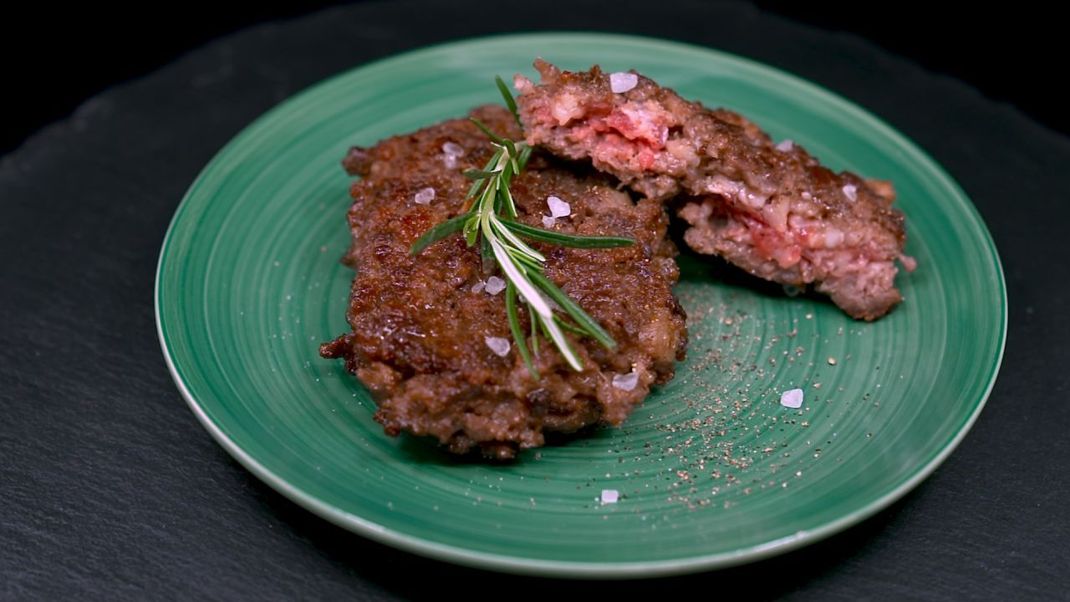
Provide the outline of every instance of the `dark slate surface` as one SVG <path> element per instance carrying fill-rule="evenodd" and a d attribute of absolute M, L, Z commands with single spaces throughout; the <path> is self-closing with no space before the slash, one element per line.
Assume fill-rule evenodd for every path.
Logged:
<path fill-rule="evenodd" d="M 91 98 L 69 119 L 44 129 L 0 163 L 0 599 L 53 598 L 423 598 L 469 592 L 485 595 L 560 596 L 564 591 L 589 599 L 739 592 L 752 598 L 827 599 L 1064 599 L 1070 580 L 1070 515 L 1063 502 L 1069 495 L 1068 311 L 1070 254 L 1065 245 L 1070 214 L 1070 142 L 951 79 L 936 77 L 857 38 L 804 28 L 739 3 L 709 6 L 697 2 L 620 4 L 612 13 L 576 0 L 508 22 L 484 16 L 486 3 L 465 1 L 432 5 L 366 3 L 241 32 L 200 48 L 156 73 Z M 1002 373 L 985 412 L 959 449 L 925 484 L 876 517 L 829 540 L 769 561 L 713 573 L 633 583 L 567 583 L 486 573 L 411 556 L 354 536 L 300 509 L 241 469 L 199 426 L 170 381 L 155 336 L 151 292 L 159 245 L 175 205 L 199 170 L 228 139 L 266 109 L 313 82 L 373 59 L 434 42 L 494 32 L 548 28 L 619 31 L 678 39 L 745 55 L 809 78 L 863 105 L 919 143 L 963 185 L 988 223 L 1004 260 L 1010 295 L 1010 336 Z"/>

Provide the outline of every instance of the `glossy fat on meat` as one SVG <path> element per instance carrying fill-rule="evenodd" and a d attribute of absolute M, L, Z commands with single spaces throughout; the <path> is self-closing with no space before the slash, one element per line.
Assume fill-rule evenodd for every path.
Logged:
<path fill-rule="evenodd" d="M 894 283 L 898 260 L 911 271 L 915 261 L 902 255 L 905 236 L 902 214 L 892 206 L 896 194 L 890 183 L 828 170 L 800 146 L 787 141 L 775 144 L 762 130 L 741 115 L 722 109 L 711 110 L 637 74 L 634 87 L 614 93 L 610 77 L 597 67 L 585 72 L 567 72 L 539 59 L 535 65 L 541 76 L 539 85 L 519 75 L 514 82 L 520 93 L 518 101 L 527 141 L 568 159 L 590 161 L 596 168 L 613 175 L 639 194 L 669 203 L 690 226 L 685 235 L 686 244 L 700 253 L 717 255 L 759 277 L 800 288 L 812 284 L 853 317 L 872 321 L 890 311 L 902 298 Z"/>
<path fill-rule="evenodd" d="M 520 449 L 544 445 L 546 432 L 573 432 L 595 424 L 619 425 L 648 394 L 652 386 L 669 380 L 686 347 L 685 316 L 671 290 L 678 277 L 674 247 L 665 236 L 668 218 L 660 202 L 633 199 L 613 186 L 611 179 L 590 169 L 578 171 L 537 153 L 511 187 L 522 221 L 542 228 L 549 195 L 569 202 L 573 215 L 558 219 L 552 228 L 569 233 L 634 237 L 638 244 L 625 248 L 584 250 L 534 244 L 547 257 L 546 274 L 610 333 L 619 346 L 610 351 L 591 340 L 569 336 L 585 367 L 582 372 L 573 371 L 545 339 L 540 342 L 536 363 L 542 379 L 532 378 L 512 341 L 504 307 L 504 293 L 487 293 L 488 276 L 476 249 L 467 247 L 459 235 L 450 236 L 413 257 L 409 247 L 429 228 L 461 213 L 470 182 L 462 174 L 465 169 L 481 168 L 493 152 L 486 137 L 466 119 L 456 119 L 410 134 L 388 139 L 369 149 L 353 148 L 342 162 L 348 173 L 361 176 L 351 187 L 353 203 L 348 215 L 353 242 L 343 261 L 356 269 L 347 316 L 352 331 L 321 347 L 324 357 L 340 358 L 373 394 L 379 407 L 374 417 L 391 436 L 404 432 L 433 437 L 457 454 L 478 449 L 491 458 L 510 459 Z M 473 113 L 496 131 L 518 138 L 522 135 L 509 113 L 500 107 L 482 107 Z M 612 385 L 614 375 L 636 373 L 636 386 L 628 391 Z M 508 352 L 501 358 L 487 342 L 509 341 Z M 521 322 L 527 332 L 529 317 L 521 303 Z"/>

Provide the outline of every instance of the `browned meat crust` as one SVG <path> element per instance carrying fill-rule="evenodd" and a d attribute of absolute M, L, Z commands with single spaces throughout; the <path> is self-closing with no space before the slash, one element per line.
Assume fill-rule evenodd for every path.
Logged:
<path fill-rule="evenodd" d="M 666 239 L 667 216 L 660 204 L 645 199 L 637 203 L 596 172 L 577 173 L 537 154 L 511 187 L 523 222 L 542 227 L 547 197 L 553 194 L 570 203 L 574 214 L 552 226 L 574 234 L 632 236 L 638 244 L 625 248 L 585 250 L 534 245 L 547 256 L 546 274 L 609 332 L 619 344 L 612 352 L 587 339 L 572 341 L 585 364 L 584 372 L 574 372 L 544 339 L 540 345 L 536 364 L 543 378 L 536 380 L 528 373 L 514 346 L 501 358 L 486 345 L 485 336 L 511 340 L 501 292 L 495 296 L 472 288 L 487 279 L 477 250 L 468 248 L 458 235 L 442 240 L 414 258 L 409 247 L 428 228 L 460 213 L 469 183 L 461 172 L 482 166 L 492 152 L 485 136 L 466 120 L 458 119 L 382 142 L 370 149 L 352 149 L 342 163 L 349 173 L 363 177 L 352 185 L 353 204 L 348 216 L 353 245 L 343 261 L 357 270 L 347 316 L 353 331 L 320 348 L 325 357 L 345 359 L 345 365 L 373 392 L 379 406 L 375 417 L 392 436 L 404 431 L 434 437 L 458 454 L 478 447 L 491 458 L 511 458 L 518 449 L 543 445 L 545 431 L 571 432 L 596 423 L 619 425 L 655 384 L 669 381 L 687 343 L 683 311 L 670 290 L 678 277 L 673 244 Z M 474 113 L 496 130 L 518 138 L 521 134 L 508 112 L 498 107 L 482 107 Z M 612 385 L 614 375 L 638 373 L 636 388 L 627 390 Z M 435 196 L 428 205 L 414 202 L 418 192 L 432 187 Z M 528 315 L 521 309 L 521 323 L 528 325 Z"/>
<path fill-rule="evenodd" d="M 803 287 L 812 283 L 854 318 L 873 320 L 885 314 L 902 299 L 894 284 L 897 260 L 913 270 L 913 259 L 901 255 L 905 238 L 902 214 L 891 206 L 895 195 L 890 183 L 863 179 L 851 173 L 832 173 L 798 145 L 787 142 L 777 145 L 754 124 L 738 114 L 723 109 L 711 110 L 639 75 L 635 87 L 619 94 L 612 91 L 610 78 L 596 66 L 587 72 L 565 72 L 539 59 L 535 65 L 542 77 L 540 85 L 517 76 L 520 111 L 528 142 L 570 159 L 589 159 L 597 169 L 613 174 L 634 190 L 655 200 L 678 197 L 677 214 L 690 224 L 684 240 L 699 253 L 716 254 L 758 276 L 787 285 Z"/>

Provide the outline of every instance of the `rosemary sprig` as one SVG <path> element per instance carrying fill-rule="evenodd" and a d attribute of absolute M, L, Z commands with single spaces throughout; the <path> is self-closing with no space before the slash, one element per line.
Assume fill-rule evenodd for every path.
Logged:
<path fill-rule="evenodd" d="M 505 303 L 510 330 L 519 352 L 529 371 L 538 378 L 533 359 L 538 353 L 539 332 L 554 344 L 571 368 L 580 372 L 583 368 L 582 362 L 564 334 L 566 330 L 580 336 L 588 336 L 611 350 L 617 344 L 604 329 L 544 274 L 545 257 L 529 245 L 526 240 L 580 248 L 610 248 L 635 244 L 632 239 L 619 237 L 577 236 L 529 226 L 516 221 L 517 211 L 510 189 L 511 180 L 524 169 L 531 155 L 531 148 L 522 141 L 513 141 L 494 132 L 484 124 L 473 118 L 473 123 L 487 135 L 495 152 L 482 169 L 466 171 L 465 175 L 474 181 L 466 198 L 473 201 L 468 211 L 431 228 L 412 244 L 411 253 L 417 254 L 433 243 L 458 232 L 462 233 L 469 247 L 479 244 L 484 265 L 497 264 L 506 278 Z M 516 103 L 503 80 L 496 76 L 496 84 L 507 106 L 519 125 Z M 518 301 L 526 303 L 530 319 L 530 350 L 519 320 Z M 552 302 L 560 310 L 556 314 Z"/>

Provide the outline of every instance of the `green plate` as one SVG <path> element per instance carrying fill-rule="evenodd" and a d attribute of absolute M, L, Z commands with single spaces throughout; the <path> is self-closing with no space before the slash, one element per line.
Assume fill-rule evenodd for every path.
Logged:
<path fill-rule="evenodd" d="M 712 50 L 663 41 L 613 35 L 535 34 L 476 39 L 415 51 L 359 68 L 319 84 L 270 111 L 230 142 L 199 175 L 178 209 L 163 244 L 157 275 L 156 310 L 162 348 L 178 387 L 203 425 L 224 448 L 270 486 L 318 515 L 366 537 L 427 556 L 491 569 L 558 576 L 631 577 L 678 573 L 742 563 L 808 544 L 852 525 L 885 507 L 923 480 L 959 443 L 978 415 L 996 377 L 1004 345 L 1007 316 L 1004 280 L 994 245 L 974 207 L 948 175 L 910 141 L 868 113 L 815 85 L 756 63 Z M 338 164 L 346 149 L 453 117 L 480 103 L 498 101 L 492 76 L 534 72 L 529 65 L 537 55 L 569 68 L 637 69 L 686 96 L 744 112 L 777 138 L 793 138 L 831 166 L 895 181 L 908 221 L 908 253 L 918 259 L 919 270 L 899 278 L 906 302 L 877 324 L 856 323 L 819 298 L 788 298 L 723 274 L 711 264 L 684 255 L 678 293 L 689 316 L 691 345 L 675 380 L 655 391 L 624 427 L 523 454 L 515 464 L 495 466 L 449 458 L 428 441 L 387 437 L 372 419 L 375 405 L 364 388 L 336 362 L 319 359 L 317 345 L 347 330 L 344 316 L 352 273 L 338 263 L 347 245 L 348 180 Z M 794 410 L 779 405 L 780 392 L 797 387 L 805 389 L 804 407 Z M 604 488 L 621 492 L 617 504 L 598 501 Z"/>

